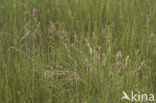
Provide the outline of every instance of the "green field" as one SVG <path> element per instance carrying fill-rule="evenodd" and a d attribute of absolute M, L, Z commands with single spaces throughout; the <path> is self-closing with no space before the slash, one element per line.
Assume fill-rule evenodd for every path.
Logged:
<path fill-rule="evenodd" d="M 0 103 L 132 103 L 132 101 L 125 100 L 121 101 L 124 90 L 129 96 L 132 91 L 141 94 L 154 94 L 156 97 L 156 0 L 0 0 Z M 143 103 L 156 103 L 156 99 L 155 102 L 145 101 Z M 34 17 L 34 10 L 36 8 L 37 12 Z M 138 101 L 138 103 L 142 103 L 142 101 Z"/>

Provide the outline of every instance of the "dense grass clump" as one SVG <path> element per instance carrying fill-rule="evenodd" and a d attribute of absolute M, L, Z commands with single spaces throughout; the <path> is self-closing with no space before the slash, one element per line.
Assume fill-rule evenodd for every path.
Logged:
<path fill-rule="evenodd" d="M 156 15 L 156 0 L 9 0 L 1 0 L 0 3 L 0 103 L 119 103 L 123 102 L 127 103 L 129 101 L 121 101 L 123 91 L 130 93 L 131 91 L 149 94 L 156 94 Z M 34 16 L 33 12 L 36 7 L 37 12 Z"/>

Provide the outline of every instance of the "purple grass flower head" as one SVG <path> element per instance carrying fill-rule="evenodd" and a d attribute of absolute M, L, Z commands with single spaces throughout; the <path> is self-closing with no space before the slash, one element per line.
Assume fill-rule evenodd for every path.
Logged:
<path fill-rule="evenodd" d="M 37 16 L 37 11 L 36 7 L 33 11 L 33 15 L 34 17 Z"/>

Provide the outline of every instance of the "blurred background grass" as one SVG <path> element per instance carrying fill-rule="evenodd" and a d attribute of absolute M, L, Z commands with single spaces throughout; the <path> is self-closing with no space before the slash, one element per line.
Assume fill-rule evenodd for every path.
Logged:
<path fill-rule="evenodd" d="M 73 0 L 25 0 L 27 1 L 19 0 L 14 0 L 10 1 L 2 0 L 0 2 L 0 80 L 0 102 L 3 103 L 78 103 L 121 103 L 122 91 L 130 92 L 132 91 L 146 93 L 155 93 L 156 88 L 156 35 L 155 30 L 156 0 Z M 37 8 L 37 17 L 33 17 L 33 9 Z"/>

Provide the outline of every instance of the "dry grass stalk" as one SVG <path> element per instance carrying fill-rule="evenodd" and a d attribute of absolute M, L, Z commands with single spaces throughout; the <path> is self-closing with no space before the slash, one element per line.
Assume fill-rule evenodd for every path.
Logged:
<path fill-rule="evenodd" d="M 97 60 L 100 60 L 101 58 L 101 49 L 100 45 L 97 49 Z"/>
<path fill-rule="evenodd" d="M 21 40 L 22 40 L 29 36 L 30 35 L 35 38 L 36 37 L 35 34 L 38 30 L 40 25 L 40 21 L 38 24 L 35 30 L 34 31 L 33 33 L 30 29 L 31 29 L 30 26 L 31 28 L 30 23 L 31 22 L 29 22 L 25 24 L 24 27 L 24 32 L 25 32 L 24 36 L 22 36 Z"/>
<path fill-rule="evenodd" d="M 89 74 L 91 70 L 91 66 L 92 65 L 88 64 L 88 60 L 86 58 L 86 63 L 84 65 L 85 71 L 86 69 L 87 74 Z"/>
<path fill-rule="evenodd" d="M 76 59 L 74 62 L 75 69 L 76 68 L 78 68 L 78 63 Z"/>
<path fill-rule="evenodd" d="M 139 55 L 140 51 L 140 49 L 137 49 L 136 51 L 136 55 Z"/>
<path fill-rule="evenodd" d="M 93 51 L 90 45 L 90 44 L 87 39 L 85 39 L 87 46 L 89 50 L 89 54 L 92 55 L 93 53 Z"/>
<path fill-rule="evenodd" d="M 110 42 L 111 41 L 107 40 L 107 49 L 109 54 L 111 54 L 111 51 Z"/>
<path fill-rule="evenodd" d="M 36 28 L 32 34 L 31 34 L 35 39 L 35 34 L 38 30 L 40 25 L 40 22 L 39 22 Z"/>
<path fill-rule="evenodd" d="M 48 70 L 53 70 L 53 67 L 49 65 L 47 65 L 46 68 Z"/>
<path fill-rule="evenodd" d="M 74 35 L 74 39 L 77 45 L 79 44 L 79 40 L 77 36 L 78 35 Z"/>
<path fill-rule="evenodd" d="M 2 33 L 4 32 L 0 32 L 0 35 L 4 34 Z"/>
<path fill-rule="evenodd" d="M 26 47 L 26 52 L 30 54 L 31 55 L 33 55 L 33 53 L 30 49 Z"/>
<path fill-rule="evenodd" d="M 106 32 L 103 26 L 101 30 L 101 35 L 102 41 L 105 41 L 106 39 Z"/>
<path fill-rule="evenodd" d="M 93 31 L 92 36 L 92 40 L 95 40 L 95 33 Z"/>
<path fill-rule="evenodd" d="M 46 78 L 50 79 L 52 75 L 50 75 L 51 73 L 51 71 L 47 70 L 47 72 L 46 70 L 44 74 Z"/>
<path fill-rule="evenodd" d="M 126 68 L 128 65 L 129 58 L 129 54 L 126 58 L 125 63 L 126 61 L 125 66 Z"/>
<path fill-rule="evenodd" d="M 65 44 L 65 48 L 66 48 L 69 53 L 70 51 L 66 43 Z"/>
<path fill-rule="evenodd" d="M 91 69 L 91 65 L 88 65 L 86 62 L 84 66 L 84 67 L 88 75 L 90 73 Z"/>
<path fill-rule="evenodd" d="M 138 71 L 142 71 L 143 66 L 146 66 L 146 63 L 144 59 L 141 64 L 138 68 Z"/>
<path fill-rule="evenodd" d="M 106 64 L 107 57 L 106 57 L 105 53 L 102 53 L 102 66 L 105 66 Z"/>
<path fill-rule="evenodd" d="M 59 31 L 58 30 L 57 35 L 62 41 L 64 37 L 63 37 Z"/>
<path fill-rule="evenodd" d="M 51 21 L 50 20 L 51 32 L 56 31 L 55 23 L 54 23 Z"/>
<path fill-rule="evenodd" d="M 120 70 L 124 69 L 124 66 L 122 62 L 122 54 L 120 50 L 116 55 L 116 62 L 119 69 L 120 67 Z"/>
<path fill-rule="evenodd" d="M 72 14 L 71 10 L 69 8 L 68 12 L 68 16 L 69 14 L 70 19 L 74 19 L 75 18 Z"/>
<path fill-rule="evenodd" d="M 75 71 L 72 77 L 73 82 L 76 84 L 78 83 L 79 78 L 76 72 Z"/>
<path fill-rule="evenodd" d="M 116 60 L 117 62 L 121 61 L 122 57 L 122 54 L 120 50 L 116 55 Z"/>
<path fill-rule="evenodd" d="M 21 51 L 17 48 L 15 47 L 9 47 L 12 49 L 16 51 L 17 52 Z"/>
<path fill-rule="evenodd" d="M 64 27 L 59 23 L 57 23 L 60 31 L 63 36 L 64 40 L 67 42 L 69 41 L 69 37 L 68 33 Z"/>

